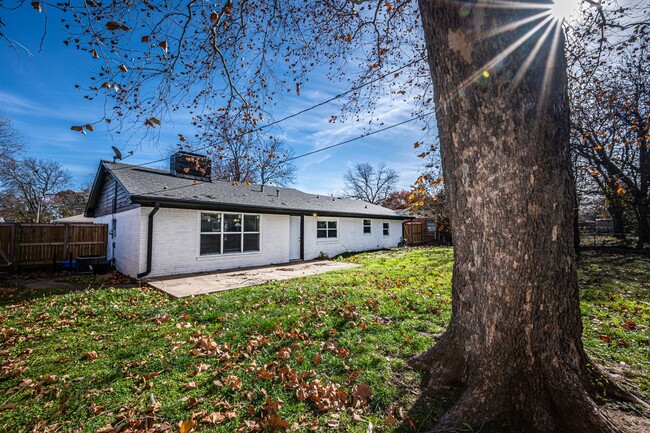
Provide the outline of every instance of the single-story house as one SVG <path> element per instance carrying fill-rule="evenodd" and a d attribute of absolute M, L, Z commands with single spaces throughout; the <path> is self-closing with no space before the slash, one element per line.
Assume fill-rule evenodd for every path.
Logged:
<path fill-rule="evenodd" d="M 296 260 L 308 260 L 323 256 L 331 257 L 346 252 L 364 251 L 398 246 L 402 237 L 402 222 L 409 217 L 389 209 L 361 201 L 325 195 L 308 194 L 295 189 L 212 180 L 210 174 L 210 160 L 204 156 L 185 152 L 179 152 L 171 156 L 169 171 L 105 161 L 100 163 L 90 195 L 85 214 L 96 222 L 109 225 L 108 258 L 121 273 L 138 278 L 163 276 L 284 263 Z"/>

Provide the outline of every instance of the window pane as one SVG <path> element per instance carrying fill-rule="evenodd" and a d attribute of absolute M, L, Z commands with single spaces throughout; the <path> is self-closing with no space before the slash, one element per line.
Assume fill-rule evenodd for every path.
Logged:
<path fill-rule="evenodd" d="M 215 213 L 201 213 L 201 232 L 221 232 L 221 214 Z"/>
<path fill-rule="evenodd" d="M 331 238 L 336 238 L 337 236 L 337 230 L 329 230 L 328 233 L 328 237 Z"/>
<path fill-rule="evenodd" d="M 323 229 L 318 229 L 317 232 L 317 238 L 326 238 L 327 236 L 327 230 Z"/>
<path fill-rule="evenodd" d="M 205 234 L 207 235 L 201 235 L 200 252 L 201 255 L 214 254 L 220 254 L 221 235 L 218 234 L 216 235 Z"/>
<path fill-rule="evenodd" d="M 245 234 L 244 237 L 244 251 L 259 251 L 259 234 Z"/>
<path fill-rule="evenodd" d="M 241 232 L 242 226 L 241 215 L 237 214 L 224 214 L 224 232 Z"/>
<path fill-rule="evenodd" d="M 259 215 L 244 215 L 244 231 L 247 232 L 258 232 L 259 230 Z"/>
<path fill-rule="evenodd" d="M 335 221 L 328 221 L 328 228 L 331 229 L 336 229 L 337 227 L 337 222 Z"/>
<path fill-rule="evenodd" d="M 223 250 L 224 254 L 227 253 L 236 253 L 241 252 L 241 234 L 224 234 Z"/>
<path fill-rule="evenodd" d="M 327 223 L 324 221 L 317 221 L 317 229 L 322 229 L 327 227 Z"/>
<path fill-rule="evenodd" d="M 370 226 L 371 224 L 371 220 L 364 220 L 363 222 L 364 226 Z"/>

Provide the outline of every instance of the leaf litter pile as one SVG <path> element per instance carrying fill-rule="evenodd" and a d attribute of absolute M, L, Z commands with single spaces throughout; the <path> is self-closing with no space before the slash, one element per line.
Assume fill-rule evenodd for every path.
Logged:
<path fill-rule="evenodd" d="M 0 307 L 0 425 L 8 432 L 173 432 L 342 431 L 351 432 L 416 431 L 434 409 L 408 412 L 416 398 L 421 376 L 406 369 L 405 360 L 431 346 L 449 320 L 452 250 L 423 248 L 361 254 L 341 259 L 365 265 L 361 268 L 176 301 L 150 289 L 107 289 L 49 295 Z M 637 374 L 630 380 L 647 392 L 650 388 L 648 376 L 641 373 L 647 355 L 648 321 L 650 306 L 631 298 L 626 301 L 627 313 L 618 307 L 622 300 L 605 287 L 602 292 L 616 297 L 611 302 L 597 290 L 605 281 L 586 280 L 593 303 L 582 307 L 586 324 L 596 315 L 617 329 L 586 328 L 587 346 L 599 361 L 617 363 L 623 358 Z M 615 341 L 624 333 L 627 345 L 616 345 L 598 337 L 607 334 Z M 608 316 L 602 312 L 614 303 L 618 309 Z M 631 290 L 648 290 L 647 279 Z"/>

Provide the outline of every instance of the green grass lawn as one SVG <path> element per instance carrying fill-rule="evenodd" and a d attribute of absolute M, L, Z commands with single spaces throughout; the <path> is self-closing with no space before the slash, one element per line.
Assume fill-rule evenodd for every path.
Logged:
<path fill-rule="evenodd" d="M 150 430 L 225 432 L 269 430 L 314 431 L 393 431 L 401 425 L 417 427 L 430 415 L 426 410 L 409 412 L 420 377 L 406 368 L 405 359 L 428 348 L 450 319 L 451 248 L 437 248 L 374 252 L 340 259 L 365 265 L 361 268 L 177 301 L 152 290 L 107 288 L 60 294 L 42 293 L 19 301 L 13 288 L 2 288 L 17 301 L 0 306 L 0 425 L 4 431 L 73 431 L 94 432 Z M 611 368 L 646 398 L 650 395 L 649 332 L 650 312 L 650 258 L 586 255 L 581 270 L 585 343 L 594 360 Z"/>

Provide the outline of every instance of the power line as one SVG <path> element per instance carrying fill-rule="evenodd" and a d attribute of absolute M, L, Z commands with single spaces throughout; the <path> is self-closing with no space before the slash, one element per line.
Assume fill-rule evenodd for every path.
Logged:
<path fill-rule="evenodd" d="M 281 162 L 280 164 L 284 163 L 308 156 L 318 153 L 356 141 L 389 130 L 418 120 L 435 113 L 435 111 L 431 111 L 419 115 L 374 131 L 370 131 L 359 136 L 336 143 L 325 147 L 289 158 Z M 144 195 L 159 192 L 181 189 L 196 186 L 205 183 L 210 183 L 208 182 L 198 182 L 195 184 L 184 185 L 170 189 L 164 189 L 145 193 Z M 123 167 L 127 169 L 131 167 Z"/>
<path fill-rule="evenodd" d="M 284 117 L 264 125 L 254 130 L 233 137 L 232 139 L 239 139 L 245 137 L 248 133 L 258 132 L 286 121 L 318 108 L 379 81 L 391 75 L 394 76 L 403 70 L 421 61 L 421 59 L 417 59 L 394 70 L 388 72 L 369 81 L 353 87 L 346 91 L 338 94 L 326 100 Z M 192 150 L 193 152 L 204 150 L 215 146 L 219 144 L 223 144 L 226 140 L 222 140 Z M 167 157 L 138 164 L 134 164 L 133 166 L 144 166 L 154 164 L 160 162 L 167 161 Z M 126 169 L 130 167 L 115 168 L 114 170 Z"/>
<path fill-rule="evenodd" d="M 392 129 L 396 127 L 401 126 L 420 119 L 435 113 L 435 111 L 431 111 L 395 124 L 373 131 L 368 132 L 359 136 L 331 145 L 309 152 L 296 156 L 287 159 L 282 162 L 288 162 L 297 159 L 312 155 L 327 150 L 362 139 L 372 135 Z"/>

